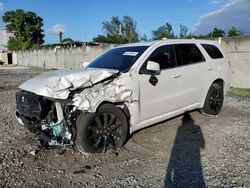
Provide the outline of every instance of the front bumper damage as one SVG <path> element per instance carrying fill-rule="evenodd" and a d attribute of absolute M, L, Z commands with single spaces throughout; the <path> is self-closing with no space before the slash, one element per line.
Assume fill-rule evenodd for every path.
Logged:
<path fill-rule="evenodd" d="M 73 145 L 76 137 L 76 120 L 80 112 L 81 113 L 95 113 L 99 105 L 103 102 L 108 102 L 120 104 L 125 104 L 128 108 L 131 103 L 137 102 L 137 98 L 132 94 L 139 93 L 132 88 L 127 87 L 129 82 L 133 82 L 132 76 L 129 72 L 125 74 L 117 73 L 111 73 L 101 70 L 103 71 L 89 71 L 89 75 L 85 74 L 80 79 L 78 74 L 74 76 L 67 74 L 66 77 L 58 76 L 51 78 L 45 78 L 48 80 L 52 80 L 57 83 L 51 83 L 47 81 L 41 81 L 42 76 L 29 81 L 21 85 L 20 87 L 22 91 L 16 93 L 16 103 L 17 107 L 16 114 L 17 120 L 22 124 L 30 131 L 34 133 L 42 146 L 46 146 Z M 40 87 L 34 86 L 36 81 L 42 86 Z"/>
<path fill-rule="evenodd" d="M 34 133 L 37 139 L 42 146 L 68 145 L 74 144 L 73 141 L 76 134 L 75 127 L 75 121 L 77 116 L 77 112 L 70 101 L 64 100 L 59 101 L 46 98 L 27 91 L 20 91 L 16 93 L 16 103 L 17 107 L 16 114 L 17 120 L 23 125 L 31 132 Z"/>

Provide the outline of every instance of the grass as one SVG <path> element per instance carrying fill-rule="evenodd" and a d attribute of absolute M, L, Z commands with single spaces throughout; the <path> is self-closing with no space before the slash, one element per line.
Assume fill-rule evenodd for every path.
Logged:
<path fill-rule="evenodd" d="M 231 87 L 229 90 L 228 94 L 232 96 L 237 96 L 250 97 L 250 88 L 241 88 Z"/>

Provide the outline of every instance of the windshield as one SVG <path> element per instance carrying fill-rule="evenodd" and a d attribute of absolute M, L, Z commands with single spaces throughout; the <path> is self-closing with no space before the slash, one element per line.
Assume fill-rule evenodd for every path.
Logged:
<path fill-rule="evenodd" d="M 135 46 L 133 47 L 127 47 L 115 48 L 108 51 L 93 61 L 88 65 L 88 67 L 93 68 L 103 68 L 119 70 L 119 71 L 124 72 L 129 70 L 135 62 L 142 54 L 148 47 L 149 46 Z"/>

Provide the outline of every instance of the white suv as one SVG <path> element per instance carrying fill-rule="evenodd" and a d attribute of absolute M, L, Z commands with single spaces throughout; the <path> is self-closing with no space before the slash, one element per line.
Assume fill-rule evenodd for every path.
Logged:
<path fill-rule="evenodd" d="M 200 109 L 204 114 L 217 115 L 221 110 L 225 93 L 229 89 L 231 74 L 229 64 L 216 42 L 205 40 L 195 40 L 165 40 L 123 45 L 108 51 L 94 60 L 84 70 L 59 70 L 40 75 L 20 85 L 21 91 L 17 92 L 16 96 L 17 108 L 16 115 L 19 122 L 24 125 L 31 131 L 35 133 L 42 146 L 70 145 L 75 144 L 86 152 L 103 152 L 110 148 L 117 148 L 123 145 L 128 135 L 140 129 L 195 109 Z"/>

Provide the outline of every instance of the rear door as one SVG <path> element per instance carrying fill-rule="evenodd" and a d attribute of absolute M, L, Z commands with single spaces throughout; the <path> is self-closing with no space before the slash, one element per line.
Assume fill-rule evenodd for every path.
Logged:
<path fill-rule="evenodd" d="M 215 77 L 219 75 L 217 74 L 222 71 L 223 67 L 223 65 L 225 62 L 223 55 L 220 51 L 215 45 L 209 44 L 201 44 L 202 48 L 204 48 L 205 52 L 208 54 L 209 58 L 209 63 L 207 63 L 207 74 L 208 78 L 207 82 L 210 83 L 211 83 Z"/>
<path fill-rule="evenodd" d="M 186 43 L 184 44 L 176 44 L 175 46 L 177 57 L 177 63 L 178 75 L 180 75 L 180 80 L 178 89 L 177 93 L 178 93 L 181 106 L 181 107 L 194 106 L 199 106 L 201 102 L 202 98 L 203 89 L 204 85 L 204 81 L 206 80 L 206 73 L 207 75 L 206 68 L 206 62 L 205 58 L 195 43 Z"/>
<path fill-rule="evenodd" d="M 229 62 L 227 58 L 226 58 L 216 44 L 211 44 L 201 43 L 201 45 L 207 55 L 209 59 L 209 63 L 207 63 L 207 83 L 209 87 L 215 79 L 222 78 L 224 81 L 224 92 L 228 90 L 230 86 L 231 78 L 231 72 Z"/>

